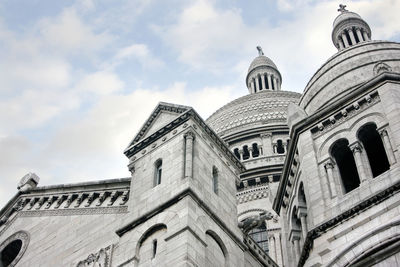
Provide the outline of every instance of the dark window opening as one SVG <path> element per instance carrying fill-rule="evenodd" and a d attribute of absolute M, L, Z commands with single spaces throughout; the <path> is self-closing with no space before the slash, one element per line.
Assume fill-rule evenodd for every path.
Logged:
<path fill-rule="evenodd" d="M 261 78 L 262 77 L 258 76 L 257 80 L 259 87 L 260 90 L 264 89 L 262 87 L 262 83 Z"/>
<path fill-rule="evenodd" d="M 240 159 L 239 149 L 237 148 L 234 149 L 234 155 L 238 158 L 236 159 Z"/>
<path fill-rule="evenodd" d="M 277 148 L 276 150 L 278 154 L 284 154 L 285 152 L 285 151 L 282 140 L 277 140 Z"/>
<path fill-rule="evenodd" d="M 348 41 L 349 45 L 354 45 L 352 42 L 352 41 L 348 32 L 349 31 L 345 31 L 345 34 Z"/>
<path fill-rule="evenodd" d="M 1 252 L 1 266 L 9 266 L 15 259 L 18 255 L 22 247 L 22 241 L 18 239 L 13 241 L 4 248 Z"/>
<path fill-rule="evenodd" d="M 215 194 L 218 194 L 218 170 L 214 165 L 212 173 L 213 177 L 213 190 Z"/>
<path fill-rule="evenodd" d="M 389 169 L 390 167 L 384 146 L 381 138 L 377 130 L 377 126 L 374 124 L 368 124 L 360 128 L 358 134 L 358 138 L 362 143 L 366 151 L 371 168 L 374 177 L 378 176 Z"/>
<path fill-rule="evenodd" d="M 269 86 L 268 82 L 267 75 L 264 75 L 264 81 L 266 88 L 266 89 L 270 89 Z"/>
<path fill-rule="evenodd" d="M 332 147 L 331 153 L 335 160 L 339 169 L 340 174 L 345 194 L 351 191 L 360 186 L 360 181 L 355 162 L 352 152 L 348 146 L 349 145 L 348 140 L 344 139 L 339 139 L 341 140 L 336 141 Z"/>
<path fill-rule="evenodd" d="M 157 239 L 153 240 L 153 250 L 152 253 L 153 251 L 152 258 L 155 258 L 157 251 L 157 240 L 155 240 Z"/>
<path fill-rule="evenodd" d="M 156 186 L 160 184 L 161 184 L 162 172 L 162 160 L 160 159 L 156 161 L 155 166 L 155 177 L 154 186 Z"/>
<path fill-rule="evenodd" d="M 245 160 L 249 159 L 250 155 L 249 152 L 248 147 L 247 145 L 243 147 L 243 160 Z"/>
<path fill-rule="evenodd" d="M 353 33 L 355 37 L 356 43 L 359 43 L 360 41 L 358 37 L 357 33 L 355 29 L 353 29 Z"/>
<path fill-rule="evenodd" d="M 267 228 L 265 224 L 265 222 L 263 222 L 260 227 L 254 228 L 249 232 L 249 236 L 251 236 L 254 241 L 267 253 L 269 252 L 268 243 Z"/>
<path fill-rule="evenodd" d="M 259 146 L 255 143 L 253 143 L 252 146 L 252 156 L 254 157 L 258 157 L 260 154 L 258 147 Z"/>

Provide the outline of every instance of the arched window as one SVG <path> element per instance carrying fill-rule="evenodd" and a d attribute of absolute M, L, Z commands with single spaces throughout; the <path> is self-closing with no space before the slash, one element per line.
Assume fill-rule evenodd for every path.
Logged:
<path fill-rule="evenodd" d="M 8 266 L 15 260 L 19 253 L 21 249 L 22 245 L 22 241 L 18 239 L 17 239 L 8 244 L 1 252 L 0 257 L 0 264 L 1 262 L 0 266 Z"/>
<path fill-rule="evenodd" d="M 358 132 L 358 138 L 362 143 L 366 151 L 371 168 L 374 177 L 378 176 L 389 169 L 390 167 L 389 163 L 382 140 L 377 130 L 377 126 L 373 123 L 362 126 Z"/>
<path fill-rule="evenodd" d="M 275 78 L 272 74 L 271 77 L 271 86 L 272 88 L 270 89 L 275 90 L 275 86 L 273 81 L 274 81 Z"/>
<path fill-rule="evenodd" d="M 259 87 L 260 90 L 264 89 L 262 87 L 262 85 L 261 76 L 258 76 L 257 80 Z"/>
<path fill-rule="evenodd" d="M 214 165 L 213 167 L 212 173 L 213 181 L 213 190 L 215 194 L 218 194 L 218 170 Z"/>
<path fill-rule="evenodd" d="M 157 239 L 154 239 L 153 241 L 152 254 L 152 258 L 156 258 L 155 257 L 157 253 Z"/>
<path fill-rule="evenodd" d="M 276 150 L 278 154 L 284 154 L 285 152 L 285 151 L 282 140 L 277 140 L 277 148 Z"/>
<path fill-rule="evenodd" d="M 160 159 L 155 162 L 155 171 L 154 182 L 154 186 L 156 186 L 160 184 L 161 184 L 162 172 L 162 160 Z"/>
<path fill-rule="evenodd" d="M 252 156 L 254 157 L 258 157 L 260 155 L 260 151 L 259 151 L 257 143 L 253 143 L 252 146 Z"/>
<path fill-rule="evenodd" d="M 360 181 L 355 162 L 352 151 L 348 148 L 349 143 L 347 139 L 340 139 L 333 144 L 331 149 L 331 153 L 336 162 L 339 169 L 340 174 L 343 188 L 344 189 L 344 193 L 348 193 L 356 188 L 360 185 Z"/>
<path fill-rule="evenodd" d="M 238 158 L 236 159 L 240 159 L 239 149 L 237 148 L 234 149 L 234 155 Z"/>
<path fill-rule="evenodd" d="M 270 89 L 268 83 L 267 74 L 266 74 L 262 77 L 264 77 L 264 81 L 266 88 L 266 89 Z"/>
<path fill-rule="evenodd" d="M 245 160 L 249 159 L 250 155 L 248 148 L 248 147 L 246 144 L 243 148 L 243 160 Z"/>
<path fill-rule="evenodd" d="M 254 241 L 267 253 L 269 252 L 268 243 L 267 228 L 265 222 L 263 222 L 259 227 L 253 228 L 253 229 L 249 231 L 249 236 L 251 236 Z"/>

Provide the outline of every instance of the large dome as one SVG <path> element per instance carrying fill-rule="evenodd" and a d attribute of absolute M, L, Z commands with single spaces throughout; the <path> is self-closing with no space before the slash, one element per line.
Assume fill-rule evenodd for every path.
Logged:
<path fill-rule="evenodd" d="M 321 108 L 337 101 L 357 87 L 370 80 L 383 71 L 389 71 L 400 72 L 400 44 L 398 43 L 383 41 L 369 41 L 360 43 L 340 51 L 328 60 L 313 76 L 307 85 L 300 101 L 300 106 L 310 115 Z"/>
<path fill-rule="evenodd" d="M 284 91 L 261 91 L 256 94 L 250 94 L 239 98 L 227 104 L 218 110 L 206 120 L 207 124 L 217 133 L 221 136 L 225 136 L 230 134 L 249 129 L 253 129 L 270 125 L 286 125 L 287 109 L 289 103 L 298 103 L 299 99 L 301 95 L 299 93 Z"/>

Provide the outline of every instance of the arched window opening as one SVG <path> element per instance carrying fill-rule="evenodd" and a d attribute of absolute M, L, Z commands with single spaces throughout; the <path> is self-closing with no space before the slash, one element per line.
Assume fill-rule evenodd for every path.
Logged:
<path fill-rule="evenodd" d="M 154 186 L 156 186 L 160 184 L 161 184 L 162 172 L 162 160 L 160 159 L 156 161 L 155 166 L 155 171 Z"/>
<path fill-rule="evenodd" d="M 251 236 L 254 241 L 267 253 L 269 252 L 268 243 L 267 228 L 265 222 L 265 221 L 258 227 L 254 228 L 248 232 L 249 236 Z"/>
<path fill-rule="evenodd" d="M 374 124 L 368 124 L 361 127 L 358 133 L 358 138 L 362 143 L 366 151 L 371 168 L 374 177 L 379 175 L 388 170 L 390 167 L 389 162 L 385 150 L 382 140 L 377 130 L 377 126 Z"/>
<path fill-rule="evenodd" d="M 226 266 L 226 262 L 228 258 L 226 247 L 221 239 L 217 234 L 210 230 L 207 230 L 206 233 L 205 237 L 205 241 L 207 245 L 206 248 L 205 258 L 206 262 L 205 261 L 205 266 Z"/>
<path fill-rule="evenodd" d="M 18 255 L 22 247 L 22 241 L 18 239 L 17 239 L 8 244 L 1 252 L 0 256 L 1 258 L 1 264 L 0 266 L 9 266 L 15 259 Z"/>
<path fill-rule="evenodd" d="M 234 155 L 238 158 L 236 159 L 240 159 L 239 149 L 237 148 L 234 149 Z"/>
<path fill-rule="evenodd" d="M 259 87 L 259 89 L 262 90 L 263 89 L 262 86 L 261 76 L 259 76 L 258 75 L 257 80 Z"/>
<path fill-rule="evenodd" d="M 304 186 L 302 182 L 301 183 L 299 187 L 299 191 L 298 196 L 299 203 L 303 204 L 304 207 L 306 207 L 307 201 L 306 202 L 306 197 L 304 191 Z"/>
<path fill-rule="evenodd" d="M 341 178 L 342 184 L 344 191 L 344 193 L 348 193 L 356 188 L 360 185 L 360 181 L 355 162 L 352 151 L 348 148 L 349 143 L 347 139 L 340 139 L 334 143 L 331 149 L 331 153 L 337 164 Z"/>
<path fill-rule="evenodd" d="M 243 148 L 243 160 L 245 160 L 249 159 L 250 155 L 249 152 L 248 147 L 246 144 Z"/>
<path fill-rule="evenodd" d="M 275 90 L 276 89 L 274 84 L 274 80 L 275 78 L 272 74 L 271 76 L 271 86 L 272 88 L 270 89 Z"/>
<path fill-rule="evenodd" d="M 266 89 L 270 89 L 269 86 L 267 76 L 267 75 L 266 73 L 263 77 L 266 88 Z"/>
<path fill-rule="evenodd" d="M 348 41 L 349 45 L 355 45 L 353 44 L 348 31 L 346 29 L 345 34 Z"/>
<path fill-rule="evenodd" d="M 257 143 L 253 143 L 252 146 L 252 155 L 253 157 L 257 157 L 261 154 L 260 153 Z"/>
<path fill-rule="evenodd" d="M 218 170 L 214 165 L 213 167 L 212 173 L 213 181 L 213 190 L 215 194 L 218 194 Z"/>
<path fill-rule="evenodd" d="M 356 32 L 355 28 L 353 28 L 354 38 L 355 36 L 356 43 L 359 43 L 360 41 L 358 37 L 358 33 L 357 35 Z"/>
<path fill-rule="evenodd" d="M 153 240 L 152 254 L 152 258 L 156 258 L 155 257 L 157 253 L 157 239 Z"/>
<path fill-rule="evenodd" d="M 277 146 L 276 150 L 278 154 L 284 154 L 285 152 L 285 151 L 282 140 L 277 140 Z"/>

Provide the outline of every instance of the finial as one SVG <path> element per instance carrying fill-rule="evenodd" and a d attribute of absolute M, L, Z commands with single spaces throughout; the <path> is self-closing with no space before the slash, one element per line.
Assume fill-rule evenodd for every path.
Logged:
<path fill-rule="evenodd" d="M 342 13 L 347 12 L 349 11 L 345 9 L 346 7 L 346 5 L 341 4 L 340 3 L 339 8 L 340 9 L 336 10 Z"/>
<path fill-rule="evenodd" d="M 260 56 L 264 55 L 263 51 L 261 47 L 262 46 L 258 46 L 255 48 L 257 48 L 259 55 Z"/>

